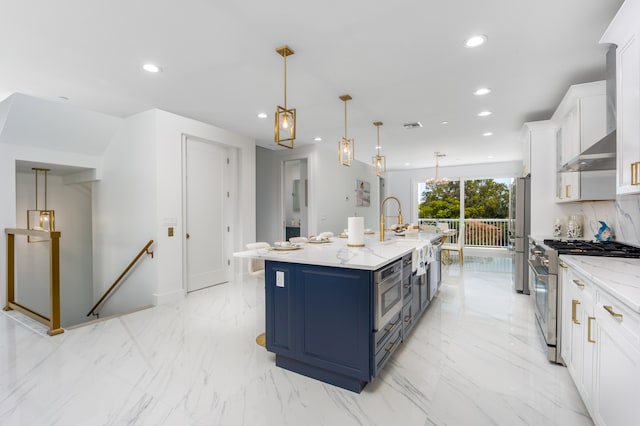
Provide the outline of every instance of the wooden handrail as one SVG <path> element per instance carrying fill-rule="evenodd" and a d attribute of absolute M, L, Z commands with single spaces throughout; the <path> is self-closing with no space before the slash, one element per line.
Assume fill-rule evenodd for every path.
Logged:
<path fill-rule="evenodd" d="M 150 254 L 153 259 L 153 251 L 149 251 L 149 247 L 155 242 L 151 239 L 140 252 L 135 257 L 118 277 L 115 281 L 96 303 L 88 313 L 87 316 L 94 315 L 98 316 L 97 310 L 104 301 L 109 297 L 111 293 L 117 286 L 124 277 L 142 256 L 144 254 Z"/>

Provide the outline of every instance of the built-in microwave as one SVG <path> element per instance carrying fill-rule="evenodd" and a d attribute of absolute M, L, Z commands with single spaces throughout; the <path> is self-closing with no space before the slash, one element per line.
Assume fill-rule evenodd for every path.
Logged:
<path fill-rule="evenodd" d="M 374 277 L 375 320 L 374 329 L 377 330 L 381 327 L 383 327 L 397 314 L 402 310 L 402 261 L 399 260 L 375 272 Z"/>

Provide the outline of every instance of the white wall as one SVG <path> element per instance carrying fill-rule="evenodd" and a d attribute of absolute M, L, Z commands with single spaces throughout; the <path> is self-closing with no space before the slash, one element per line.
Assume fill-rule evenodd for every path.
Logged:
<path fill-rule="evenodd" d="M 91 191 L 83 184 L 64 185 L 61 176 L 47 176 L 47 208 L 55 211 L 55 226 L 57 231 L 61 232 L 60 245 L 60 277 L 61 323 L 64 327 L 88 321 L 86 315 L 93 303 L 92 275 L 91 208 Z M 27 243 L 27 238 L 16 238 L 16 270 L 18 286 L 17 296 L 20 303 L 46 316 L 50 316 L 49 273 L 49 243 Z M 33 173 L 17 173 L 17 228 L 27 228 L 26 210 L 35 208 L 35 178 Z M 39 208 L 43 209 L 43 191 L 44 187 L 43 174 L 39 173 Z"/>
<path fill-rule="evenodd" d="M 379 202 L 378 177 L 373 173 L 371 165 L 355 160 L 349 168 L 338 163 L 335 151 L 326 149 L 317 149 L 314 161 L 315 173 L 310 179 L 310 184 L 313 183 L 316 193 L 317 217 L 317 232 L 331 231 L 338 234 L 347 228 L 348 216 L 363 216 L 365 221 L 365 228 L 377 229 L 379 221 Z M 356 207 L 356 180 L 368 181 L 371 190 L 370 207 Z"/>
<path fill-rule="evenodd" d="M 105 306 L 101 315 L 133 309 L 149 304 L 165 303 L 184 296 L 185 288 L 183 273 L 183 248 L 184 236 L 182 202 L 182 144 L 184 135 L 225 145 L 235 150 L 231 160 L 237 163 L 236 174 L 237 187 L 231 193 L 236 206 L 232 228 L 232 251 L 241 251 L 246 243 L 255 239 L 255 141 L 209 125 L 159 110 L 150 110 L 127 119 L 122 130 L 108 147 L 104 159 L 104 180 L 96 185 L 94 213 L 100 217 L 96 220 L 94 243 L 96 258 L 94 272 L 97 287 L 104 290 L 145 244 L 150 239 L 154 240 L 154 260 L 148 257 L 140 262 L 122 287 Z M 174 227 L 174 237 L 167 236 L 169 226 Z M 234 261 L 235 272 L 240 273 L 240 262 Z"/>
<path fill-rule="evenodd" d="M 148 241 L 156 238 L 156 213 L 157 209 L 156 178 L 156 112 L 148 111 L 126 119 L 122 127 L 109 144 L 103 156 L 103 180 L 93 183 L 93 203 L 94 299 L 96 300 L 104 293 Z M 153 304 L 152 295 L 156 288 L 158 276 L 157 267 L 158 262 L 145 256 L 129 274 L 118 290 L 104 304 L 100 309 L 100 317 L 128 311 Z"/>
<path fill-rule="evenodd" d="M 182 206 L 182 163 L 181 156 L 182 136 L 186 135 L 225 145 L 234 150 L 231 161 L 236 163 L 236 177 L 237 187 L 231 191 L 232 202 L 236 205 L 233 216 L 234 221 L 231 225 L 232 233 L 232 251 L 243 251 L 245 244 L 256 240 L 256 149 L 254 140 L 204 123 L 159 110 L 154 110 L 156 117 L 156 167 L 155 172 L 157 208 L 154 212 L 155 233 L 157 244 L 158 266 L 157 287 L 154 294 L 154 303 L 162 303 L 184 295 L 182 254 L 184 237 Z M 244 273 L 241 260 L 231 258 L 235 274 Z M 175 237 L 168 237 L 167 224 L 176 218 Z"/>
<path fill-rule="evenodd" d="M 257 148 L 257 240 L 272 243 L 282 238 L 282 202 L 283 196 L 281 187 L 282 161 L 303 158 L 307 158 L 308 192 L 308 210 L 309 224 L 308 235 L 326 231 L 338 233 L 347 227 L 347 217 L 356 215 L 365 217 L 365 227 L 377 229 L 379 200 L 377 177 L 373 174 L 369 165 L 355 160 L 350 168 L 337 163 L 335 152 L 313 146 L 301 146 L 291 151 Z M 371 183 L 371 207 L 355 207 L 355 193 L 357 179 Z"/>
<path fill-rule="evenodd" d="M 418 224 L 418 184 L 428 178 L 435 176 L 435 167 L 398 171 L 388 171 L 385 179 L 386 195 L 398 197 L 401 202 L 404 222 Z M 522 163 L 517 161 L 512 162 L 492 163 L 445 167 L 439 166 L 439 176 L 454 180 L 461 179 L 482 179 L 515 177 L 521 175 Z M 396 207 L 388 202 L 387 214 L 395 215 Z"/>
<path fill-rule="evenodd" d="M 2 203 L 0 203 L 0 229 L 17 228 L 17 221 L 16 214 L 17 210 L 16 175 L 16 164 L 18 160 L 96 169 L 96 175 L 100 176 L 102 172 L 100 157 L 74 153 L 50 150 L 10 144 L 0 143 L 0 194 L 2 194 Z M 0 244 L 0 306 L 5 306 L 6 302 L 6 244 Z"/>

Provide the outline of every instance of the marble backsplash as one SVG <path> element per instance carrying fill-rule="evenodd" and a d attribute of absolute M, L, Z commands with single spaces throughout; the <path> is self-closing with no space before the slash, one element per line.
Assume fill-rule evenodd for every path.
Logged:
<path fill-rule="evenodd" d="M 583 224 L 584 236 L 588 238 L 594 237 L 600 226 L 599 221 L 605 221 L 613 231 L 615 240 L 636 245 L 640 245 L 640 196 L 623 196 L 614 201 L 585 202 L 566 204 L 562 206 L 562 210 L 565 215 L 562 219 L 566 230 L 566 225 L 569 215 L 576 214 L 582 215 L 583 219 Z"/>

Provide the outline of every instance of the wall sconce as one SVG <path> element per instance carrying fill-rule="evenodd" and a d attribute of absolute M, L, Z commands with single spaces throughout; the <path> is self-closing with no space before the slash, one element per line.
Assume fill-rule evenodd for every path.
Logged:
<path fill-rule="evenodd" d="M 372 157 L 372 166 L 374 171 L 377 176 L 382 176 L 386 171 L 386 160 L 385 156 L 379 154 L 381 148 L 379 140 L 379 128 L 384 124 L 378 121 L 373 123 L 377 128 L 377 144 L 376 148 L 377 152 L 375 156 Z"/>
<path fill-rule="evenodd" d="M 50 232 L 55 231 L 55 221 L 54 210 L 47 210 L 47 174 L 50 169 L 40 168 L 32 168 L 35 173 L 35 210 L 27 210 L 28 215 L 27 220 L 27 228 L 30 230 L 38 230 Z M 40 210 L 38 207 L 38 172 L 44 172 L 44 210 Z M 32 237 L 28 236 L 28 242 L 37 242 L 48 241 L 48 239 L 40 239 L 36 237 Z"/>
<path fill-rule="evenodd" d="M 352 99 L 351 95 L 346 94 L 339 97 L 344 103 L 344 129 L 345 127 L 344 137 L 342 137 L 338 143 L 338 161 L 342 164 L 346 166 L 350 166 L 354 158 L 355 142 L 353 138 L 347 138 L 347 101 Z"/>
<path fill-rule="evenodd" d="M 287 109 L 286 98 L 286 88 L 287 82 L 286 75 L 286 60 L 287 56 L 292 56 L 295 52 L 286 45 L 276 49 L 276 52 L 284 58 L 284 107 L 278 106 L 275 115 L 275 122 L 274 139 L 276 144 L 290 149 L 294 149 L 294 142 L 296 135 L 296 109 Z"/>

